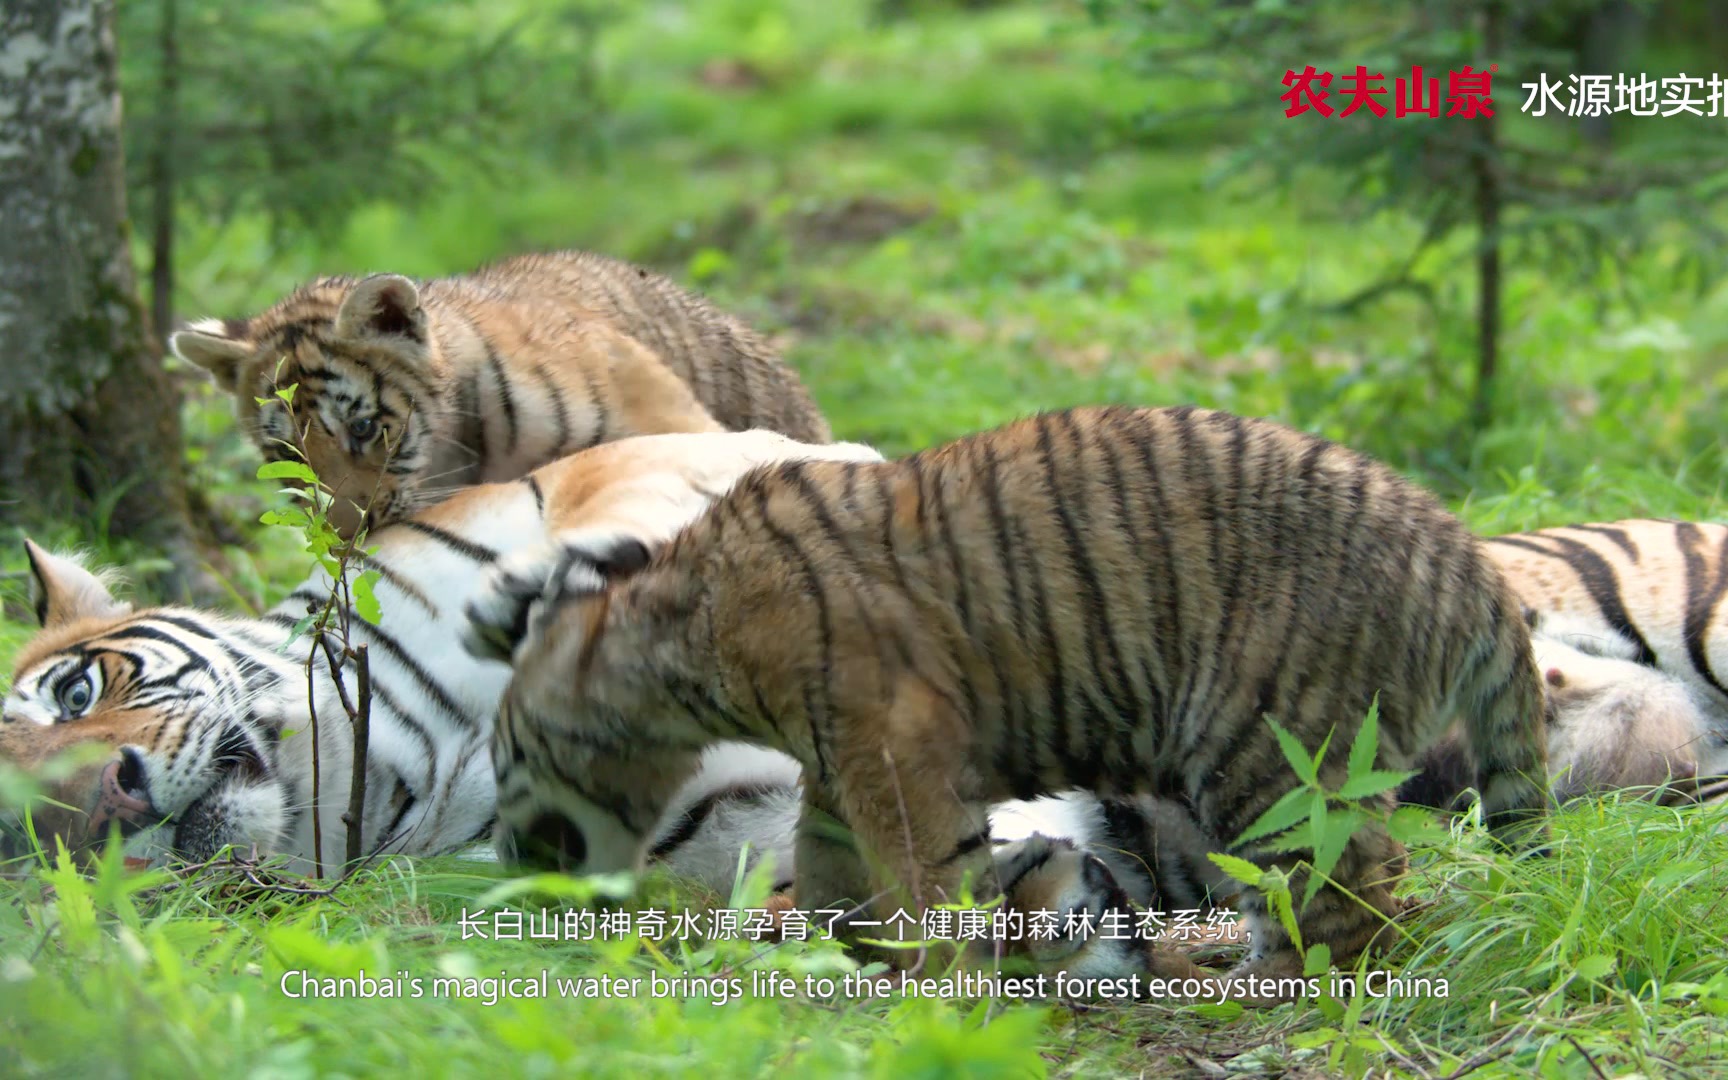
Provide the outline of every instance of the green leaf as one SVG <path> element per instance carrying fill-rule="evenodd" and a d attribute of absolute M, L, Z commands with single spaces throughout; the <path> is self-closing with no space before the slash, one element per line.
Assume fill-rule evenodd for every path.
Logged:
<path fill-rule="evenodd" d="M 1318 852 L 1324 842 L 1327 833 L 1328 811 L 1328 801 L 1326 793 L 1316 789 L 1311 794 L 1309 818 L 1309 846 Z"/>
<path fill-rule="evenodd" d="M 986 997 L 980 999 L 962 1021 L 963 1025 L 974 1030 L 984 1027 L 989 1015 L 990 1008 L 993 1003 L 990 998 Z"/>
<path fill-rule="evenodd" d="M 1317 784 L 1317 771 L 1306 749 L 1296 737 L 1281 726 L 1272 717 L 1267 716 L 1266 721 L 1272 728 L 1279 742 L 1282 752 L 1293 769 L 1305 784 L 1313 785 Z"/>
<path fill-rule="evenodd" d="M 1315 754 L 1312 763 L 1316 778 L 1313 782 L 1317 783 L 1318 771 L 1325 758 L 1336 729 L 1329 730 Z"/>
<path fill-rule="evenodd" d="M 1347 777 L 1353 782 L 1370 774 L 1377 754 L 1378 742 L 1378 694 L 1376 693 L 1361 728 L 1352 744 L 1347 763 Z"/>
<path fill-rule="evenodd" d="M 1231 1001 L 1192 1004 L 1187 1010 L 1196 1015 L 1210 1019 L 1226 1021 L 1238 1018 L 1245 1012 L 1245 1006 L 1239 1002 Z"/>
<path fill-rule="evenodd" d="M 288 405 L 292 405 L 297 389 L 297 384 L 291 384 L 287 386 L 279 388 L 275 391 L 275 396 Z"/>
<path fill-rule="evenodd" d="M 1419 774 L 1417 770 L 1405 771 L 1371 770 L 1364 774 L 1351 776 L 1336 792 L 1338 796 L 1348 799 L 1363 799 L 1395 789 L 1406 780 Z"/>
<path fill-rule="evenodd" d="M 1592 981 L 1599 980 L 1615 969 L 1617 959 L 1611 955 L 1597 953 L 1583 957 L 1576 964 L 1574 970 L 1577 977 Z"/>
<path fill-rule="evenodd" d="M 289 643 L 293 643 L 309 631 L 319 617 L 319 612 L 312 612 L 298 621 L 290 631 Z"/>
<path fill-rule="evenodd" d="M 289 506 L 266 511 L 260 518 L 261 524 L 287 526 L 297 528 L 304 528 L 310 521 L 309 516 L 301 508 Z"/>
<path fill-rule="evenodd" d="M 1343 1022 L 1345 1030 L 1352 1030 L 1358 1025 L 1362 1013 L 1369 999 L 1369 995 L 1358 990 L 1350 999 Z"/>
<path fill-rule="evenodd" d="M 619 901 L 630 897 L 634 887 L 634 876 L 626 872 L 587 875 L 579 877 L 547 872 L 507 880 L 495 886 L 479 898 L 477 905 L 483 907 L 499 906 L 522 897 L 570 900 L 573 906 L 588 906 L 597 900 Z"/>
<path fill-rule="evenodd" d="M 1207 858 L 1231 877 L 1249 886 L 1258 886 L 1262 879 L 1264 872 L 1259 866 L 1245 859 L 1221 853 L 1208 853 Z"/>
<path fill-rule="evenodd" d="M 1330 1028 L 1320 1028 L 1310 1031 L 1294 1032 L 1287 1037 L 1287 1042 L 1291 1047 L 1299 1049 L 1315 1049 L 1327 1046 L 1342 1035 L 1340 1031 Z"/>
<path fill-rule="evenodd" d="M 1310 789 L 1305 787 L 1294 787 L 1254 820 L 1234 842 L 1233 846 L 1239 846 L 1266 836 L 1285 831 L 1306 819 L 1308 815 Z"/>
<path fill-rule="evenodd" d="M 1420 842 L 1433 842 L 1446 839 L 1449 835 L 1446 829 L 1441 826 L 1433 813 L 1420 807 L 1404 806 L 1395 810 L 1389 818 L 1386 825 L 1387 832 L 1395 841 L 1408 845 Z"/>
<path fill-rule="evenodd" d="M 1267 854 L 1295 853 L 1310 854 L 1313 850 L 1313 839 L 1308 830 L 1294 829 L 1256 843 L 1255 847 L 1256 853 Z"/>
<path fill-rule="evenodd" d="M 296 461 L 278 461 L 262 463 L 257 472 L 257 478 L 263 480 L 290 478 L 303 480 L 310 483 L 316 483 L 318 478 L 315 472 L 305 463 Z"/>
<path fill-rule="evenodd" d="M 374 569 L 363 572 L 354 579 L 351 584 L 355 613 L 366 622 L 376 625 L 381 621 L 381 608 L 374 591 L 374 586 L 380 575 L 380 571 Z"/>
<path fill-rule="evenodd" d="M 1302 949 L 1302 940 L 1290 893 L 1287 887 L 1262 888 L 1263 895 L 1289 937 L 1298 949 Z M 1263 875 L 1263 882 L 1271 875 Z"/>
<path fill-rule="evenodd" d="M 1332 956 L 1330 948 L 1326 943 L 1320 942 L 1309 948 L 1304 955 L 1304 963 L 1303 974 L 1308 977 L 1325 975 L 1330 969 L 1332 962 Z"/>
<path fill-rule="evenodd" d="M 1322 875 L 1329 875 L 1336 865 L 1349 841 L 1365 822 L 1365 815 L 1354 809 L 1345 809 L 1333 815 L 1314 851 L 1313 870 L 1310 874 L 1304 891 L 1303 904 L 1307 904 L 1322 885 Z"/>

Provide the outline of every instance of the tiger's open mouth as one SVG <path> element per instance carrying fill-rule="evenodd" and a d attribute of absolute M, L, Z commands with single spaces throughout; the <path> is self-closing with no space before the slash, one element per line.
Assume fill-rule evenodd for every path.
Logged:
<path fill-rule="evenodd" d="M 287 796 L 252 736 L 237 724 L 226 729 L 207 768 L 207 780 L 201 792 L 173 812 L 158 812 L 142 782 L 143 768 L 137 751 L 123 750 L 119 759 L 105 766 L 100 777 L 97 802 L 90 815 L 89 838 L 98 845 L 112 822 L 118 821 L 128 860 L 151 865 L 207 861 L 227 846 L 269 848 L 280 836 Z"/>

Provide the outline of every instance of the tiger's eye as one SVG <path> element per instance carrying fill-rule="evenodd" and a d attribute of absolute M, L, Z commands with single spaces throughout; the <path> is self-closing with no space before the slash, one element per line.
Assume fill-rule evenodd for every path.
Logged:
<path fill-rule="evenodd" d="M 81 673 L 75 677 L 61 684 L 57 691 L 57 699 L 64 710 L 70 714 L 82 713 L 90 704 L 93 694 L 93 687 L 88 673 Z"/>
<path fill-rule="evenodd" d="M 356 440 L 365 441 L 373 437 L 379 427 L 377 417 L 367 417 L 355 417 L 348 422 L 347 429 L 350 435 Z"/>

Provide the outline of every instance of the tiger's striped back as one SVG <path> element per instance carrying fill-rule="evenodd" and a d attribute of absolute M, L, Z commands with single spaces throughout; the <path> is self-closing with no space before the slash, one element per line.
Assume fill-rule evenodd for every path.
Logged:
<path fill-rule="evenodd" d="M 987 740 L 1007 796 L 1021 798 L 1066 787 L 1136 791 L 1147 747 L 1173 771 L 1156 779 L 1162 790 L 1185 790 L 1229 823 L 1266 798 L 1266 778 L 1286 769 L 1262 717 L 1272 715 L 1314 746 L 1331 728 L 1344 741 L 1377 697 L 1387 759 L 1404 762 L 1436 739 L 1453 710 L 1494 721 L 1474 734 L 1493 817 L 1503 825 L 1544 803 L 1526 775 L 1541 758 L 1540 694 L 1516 606 L 1470 534 L 1437 500 L 1383 466 L 1341 447 L 1276 426 L 1203 410 L 1083 409 L 1044 416 L 883 466 L 790 465 L 749 478 L 708 518 L 714 534 L 688 541 L 720 554 L 717 572 L 734 549 L 810 568 L 804 587 L 821 590 L 888 642 L 897 638 L 894 610 L 954 667 L 939 674 Z M 748 641 L 747 604 L 727 605 L 728 581 L 752 576 L 736 566 L 717 589 L 716 616 Z M 811 626 L 829 664 L 850 644 Z M 1196 787 L 1228 759 L 1233 766 L 1224 786 Z"/>
<path fill-rule="evenodd" d="M 649 347 L 694 393 L 696 398 L 723 428 L 734 431 L 768 429 L 803 442 L 825 443 L 832 435 L 803 384 L 761 335 L 699 295 L 652 271 L 588 251 L 567 251 L 519 256 L 481 269 L 476 276 L 483 286 L 510 293 L 520 288 L 518 282 L 532 282 L 534 297 L 568 298 L 568 302 L 596 313 L 630 337 Z"/>

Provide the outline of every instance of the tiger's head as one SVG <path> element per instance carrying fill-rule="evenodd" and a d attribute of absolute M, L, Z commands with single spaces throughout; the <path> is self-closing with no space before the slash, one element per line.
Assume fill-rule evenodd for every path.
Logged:
<path fill-rule="evenodd" d="M 235 395 L 238 416 L 268 461 L 298 460 L 297 448 L 334 498 L 329 520 L 348 538 L 366 521 L 377 524 L 403 517 L 416 507 L 419 481 L 431 463 L 442 363 L 415 283 L 400 275 L 376 275 L 362 279 L 323 278 L 304 286 L 259 315 L 243 320 L 202 320 L 170 336 L 169 345 L 179 357 L 206 370 L 222 389 Z M 278 396 L 278 389 L 295 386 L 290 401 Z"/>
<path fill-rule="evenodd" d="M 496 845 L 501 859 L 578 873 L 640 871 L 657 822 L 714 739 L 693 722 L 692 709 L 701 710 L 704 692 L 692 681 L 672 676 L 655 661 L 663 649 L 644 647 L 650 639 L 631 606 L 613 600 L 652 559 L 646 546 L 637 539 L 601 531 L 561 537 L 555 545 L 495 570 L 481 599 L 469 605 L 465 647 L 477 657 L 512 662 L 514 674 L 503 698 L 493 732 L 492 755 L 499 797 Z"/>
<path fill-rule="evenodd" d="M 48 852 L 60 841 L 80 856 L 94 851 L 116 829 L 125 840 L 127 856 L 155 859 L 171 854 L 193 860 L 207 858 L 228 844 L 272 846 L 287 833 L 295 797 L 278 768 L 278 745 L 285 717 L 270 713 L 277 685 L 298 670 L 240 624 L 189 609 L 165 607 L 138 611 L 113 596 L 104 580 L 70 557 L 55 556 L 26 541 L 41 632 L 18 652 L 11 690 L 0 704 L 0 759 L 37 777 L 45 797 L 0 823 L 0 847 L 19 852 L 26 824 Z"/>

